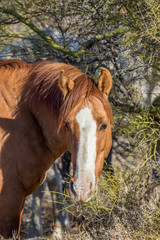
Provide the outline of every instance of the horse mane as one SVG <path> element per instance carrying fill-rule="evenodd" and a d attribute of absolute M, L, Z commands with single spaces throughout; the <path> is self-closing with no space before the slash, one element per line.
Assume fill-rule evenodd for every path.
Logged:
<path fill-rule="evenodd" d="M 27 63 L 21 60 L 15 59 L 12 59 L 8 60 L 0 60 L 0 70 L 6 70 L 11 71 L 15 70 L 29 68 L 27 67 L 31 66 L 31 64 L 27 64 Z"/>
<path fill-rule="evenodd" d="M 87 100 L 92 95 L 98 98 L 103 104 L 111 123 L 113 122 L 112 113 L 111 107 L 109 102 L 103 94 L 97 87 L 97 85 L 90 76 L 88 76 L 80 71 L 79 69 L 74 66 L 62 63 L 58 63 L 43 61 L 37 63 L 31 64 L 27 64 L 26 62 L 19 60 L 13 60 L 1 61 L 0 59 L 0 70 L 10 73 L 11 72 L 17 77 L 23 81 L 23 88 L 21 94 L 21 99 L 20 106 L 27 105 L 30 107 L 35 106 L 38 104 L 46 105 L 50 111 L 56 114 L 60 128 L 64 120 L 73 107 L 76 106 L 77 102 L 83 97 Z M 58 86 L 58 79 L 60 75 L 61 70 L 64 70 L 70 78 L 70 79 L 74 81 L 74 87 L 68 95 L 65 100 L 61 91 Z"/>
<path fill-rule="evenodd" d="M 27 77 L 27 80 L 22 93 L 22 97 L 24 102 L 30 106 L 36 105 L 37 103 L 40 104 L 47 105 L 52 112 L 56 114 L 59 124 L 59 129 L 61 126 L 63 121 L 66 117 L 70 111 L 77 103 L 82 97 L 89 99 L 89 96 L 92 95 L 96 96 L 102 102 L 107 113 L 109 117 L 111 123 L 113 122 L 112 113 L 111 107 L 109 102 L 103 94 L 97 87 L 96 83 L 92 79 L 92 78 L 83 73 L 77 68 L 74 66 L 62 63 L 57 63 L 45 61 L 40 61 L 42 62 L 35 63 L 31 71 Z M 68 95 L 65 100 L 61 91 L 58 85 L 58 79 L 60 75 L 61 70 L 64 70 L 70 78 L 74 83 L 74 87 Z"/>
<path fill-rule="evenodd" d="M 33 67 L 32 64 L 28 64 L 21 60 L 13 59 L 11 60 L 0 60 L 0 74 L 1 76 L 0 81 L 9 81 L 11 87 L 12 86 L 16 88 L 17 86 L 20 92 L 22 90 L 20 90 L 23 86 L 23 79 L 27 76 L 29 72 L 32 68 Z"/>

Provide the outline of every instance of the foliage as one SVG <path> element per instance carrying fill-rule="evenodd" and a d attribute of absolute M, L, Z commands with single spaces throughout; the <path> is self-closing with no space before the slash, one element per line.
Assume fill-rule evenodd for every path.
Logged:
<path fill-rule="evenodd" d="M 114 176 L 108 172 L 103 172 L 99 184 L 98 194 L 93 197 L 91 201 L 83 204 L 74 203 L 68 206 L 69 213 L 73 213 L 78 219 L 82 219 L 79 226 L 80 232 L 76 235 L 70 236 L 69 239 L 145 239 L 158 239 L 160 232 L 160 219 L 159 196 L 159 186 L 155 185 L 156 183 L 151 180 L 151 165 L 149 162 L 144 166 L 133 172 L 129 169 L 120 170 L 118 165 L 114 165 Z M 78 237 L 80 233 L 82 237 Z M 88 238 L 84 237 L 88 234 Z"/>

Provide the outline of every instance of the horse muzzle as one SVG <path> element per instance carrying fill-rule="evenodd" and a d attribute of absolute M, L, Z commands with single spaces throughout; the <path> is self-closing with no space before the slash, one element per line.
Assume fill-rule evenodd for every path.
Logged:
<path fill-rule="evenodd" d="M 95 184 L 91 182 L 87 183 L 86 182 L 82 184 L 83 183 L 79 184 L 76 181 L 75 184 L 72 180 L 70 184 L 70 188 L 73 198 L 74 196 L 74 199 L 78 201 L 85 202 L 89 201 L 91 197 L 95 191 Z"/>

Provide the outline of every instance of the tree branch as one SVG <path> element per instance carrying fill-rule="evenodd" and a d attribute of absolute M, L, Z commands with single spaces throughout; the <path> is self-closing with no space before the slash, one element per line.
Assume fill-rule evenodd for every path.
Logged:
<path fill-rule="evenodd" d="M 118 28 L 114 30 L 109 31 L 104 34 L 95 36 L 93 39 L 88 40 L 84 43 L 82 45 L 77 51 L 71 51 L 59 45 L 49 36 L 37 27 L 27 19 L 16 12 L 15 10 L 11 9 L 7 9 L 0 7 L 0 12 L 4 13 L 5 14 L 10 15 L 14 17 L 22 23 L 29 27 L 31 29 L 36 33 L 46 42 L 52 47 L 58 51 L 59 51 L 67 55 L 71 56 L 75 58 L 78 58 L 79 55 L 87 54 L 86 51 L 88 49 L 93 46 L 95 42 L 101 41 L 101 40 L 119 35 L 125 33 L 128 29 L 129 28 L 125 27 Z"/>
<path fill-rule="evenodd" d="M 64 48 L 56 43 L 52 38 L 42 31 L 29 21 L 25 18 L 18 14 L 15 10 L 11 9 L 5 9 L 1 7 L 0 8 L 0 12 L 10 15 L 14 16 L 16 19 L 23 23 L 31 29 L 36 33 L 43 39 L 51 46 L 55 49 L 62 52 L 67 55 L 72 56 L 75 58 L 79 57 L 78 56 L 76 52 L 73 52 L 65 48 Z"/>

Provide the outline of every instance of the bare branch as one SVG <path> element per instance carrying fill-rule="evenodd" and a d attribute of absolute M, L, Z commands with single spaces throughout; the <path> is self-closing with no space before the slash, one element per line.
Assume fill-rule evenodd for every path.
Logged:
<path fill-rule="evenodd" d="M 15 10 L 11 9 L 5 9 L 1 7 L 0 8 L 0 12 L 10 15 L 14 16 L 17 19 L 21 22 L 23 23 L 31 29 L 36 33 L 43 39 L 51 46 L 55 49 L 61 52 L 62 52 L 67 55 L 72 56 L 75 58 L 79 57 L 78 56 L 77 53 L 71 51 L 65 48 L 64 48 L 56 43 L 52 38 L 42 31 L 29 21 L 25 18 L 18 14 Z"/>

